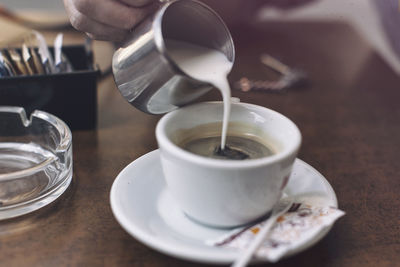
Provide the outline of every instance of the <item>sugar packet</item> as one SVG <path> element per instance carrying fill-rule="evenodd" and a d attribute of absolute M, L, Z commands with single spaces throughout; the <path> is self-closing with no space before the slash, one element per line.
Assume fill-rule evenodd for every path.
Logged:
<path fill-rule="evenodd" d="M 345 214 L 345 212 L 333 207 L 328 206 L 324 207 L 313 206 L 305 203 L 294 203 L 287 213 L 277 218 L 276 222 L 269 234 L 254 255 L 257 259 L 272 262 L 276 262 L 295 249 L 310 242 L 326 229 L 332 226 L 334 222 Z M 206 243 L 213 246 L 230 248 L 234 248 L 239 250 L 243 250 L 248 247 L 264 224 L 264 221 L 254 225 L 240 229 L 236 229 L 216 239 L 207 241 Z"/>

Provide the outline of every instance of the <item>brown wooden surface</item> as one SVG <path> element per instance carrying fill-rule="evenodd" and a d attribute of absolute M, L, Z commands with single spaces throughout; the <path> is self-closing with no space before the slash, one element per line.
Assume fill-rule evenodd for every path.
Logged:
<path fill-rule="evenodd" d="M 399 179 L 400 167 L 398 161 L 400 149 L 400 79 L 364 41 L 348 26 L 340 24 L 291 24 L 271 23 L 251 28 L 233 29 L 238 59 L 229 80 L 233 83 L 243 76 L 255 79 L 267 79 L 274 76 L 258 62 L 260 53 L 268 53 L 291 65 L 307 71 L 311 82 L 307 88 L 290 90 L 282 94 L 275 94 L 259 92 L 241 93 L 235 90 L 232 94 L 245 102 L 253 103 L 277 110 L 292 119 L 299 127 L 303 135 L 303 143 L 299 157 L 320 171 L 332 185 L 337 195 L 340 208 L 347 212 L 346 216 L 339 220 L 325 238 L 313 247 L 297 255 L 279 262 L 276 266 L 395 266 L 400 258 L 400 183 Z M 0 266 L 203 266 L 164 255 L 145 246 L 126 233 L 113 217 L 109 203 L 109 192 L 114 179 L 125 166 L 140 156 L 157 148 L 154 130 L 159 117 L 145 114 L 131 107 L 116 90 L 111 76 L 99 84 L 99 125 L 97 130 L 73 132 L 74 175 L 72 185 L 55 204 L 25 217 L 0 223 Z M 204 99 L 221 99 L 216 90 L 208 94 Z"/>

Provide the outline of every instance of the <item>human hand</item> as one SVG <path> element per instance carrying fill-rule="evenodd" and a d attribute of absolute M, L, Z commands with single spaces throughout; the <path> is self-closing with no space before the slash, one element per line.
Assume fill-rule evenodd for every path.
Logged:
<path fill-rule="evenodd" d="M 130 30 L 141 21 L 156 8 L 156 0 L 63 0 L 68 16 L 73 27 L 80 31 L 84 32 L 91 38 L 99 40 L 114 41 L 118 42 L 123 40 Z"/>

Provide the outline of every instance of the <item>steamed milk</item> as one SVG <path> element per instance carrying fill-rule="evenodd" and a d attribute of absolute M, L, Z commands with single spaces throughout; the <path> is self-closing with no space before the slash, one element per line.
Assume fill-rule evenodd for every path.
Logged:
<path fill-rule="evenodd" d="M 230 112 L 230 101 L 231 95 L 230 88 L 227 77 L 233 65 L 223 53 L 217 50 L 199 46 L 175 40 L 166 40 L 166 46 L 171 57 L 175 62 L 185 73 L 198 80 L 211 84 L 218 89 L 219 89 L 222 95 L 224 107 L 223 122 L 221 138 L 221 143 L 220 145 L 222 150 L 225 148 L 227 131 Z"/>
<path fill-rule="evenodd" d="M 166 46 L 171 57 L 180 68 L 187 74 L 196 79 L 210 84 L 219 89 L 222 95 L 224 107 L 222 130 L 221 138 L 215 135 L 207 133 L 208 125 L 203 125 L 204 129 L 192 129 L 198 133 L 192 134 L 190 131 L 185 134 L 193 137 L 178 143 L 178 145 L 186 150 L 202 156 L 214 158 L 236 160 L 261 158 L 274 154 L 273 150 L 268 146 L 260 142 L 244 131 L 227 137 L 227 131 L 230 113 L 230 96 L 231 98 L 230 87 L 227 78 L 233 63 L 220 51 L 183 42 L 172 40 L 166 40 Z M 210 128 L 216 129 L 215 126 Z"/>

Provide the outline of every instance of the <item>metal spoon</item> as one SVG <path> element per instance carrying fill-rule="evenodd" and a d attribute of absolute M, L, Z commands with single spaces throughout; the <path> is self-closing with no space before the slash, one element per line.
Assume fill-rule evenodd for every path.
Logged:
<path fill-rule="evenodd" d="M 272 210 L 271 216 L 269 217 L 267 221 L 257 234 L 256 236 L 250 245 L 237 259 L 232 265 L 232 267 L 241 267 L 246 266 L 251 259 L 254 253 L 265 239 L 268 235 L 272 227 L 276 222 L 277 218 L 285 213 L 289 210 L 293 203 L 293 198 L 288 196 L 281 198 L 281 200 L 276 204 Z"/>

